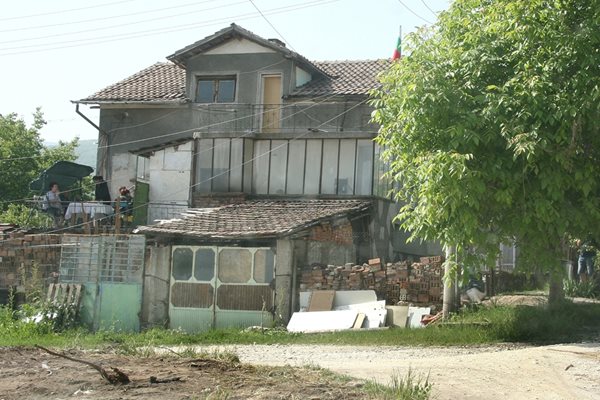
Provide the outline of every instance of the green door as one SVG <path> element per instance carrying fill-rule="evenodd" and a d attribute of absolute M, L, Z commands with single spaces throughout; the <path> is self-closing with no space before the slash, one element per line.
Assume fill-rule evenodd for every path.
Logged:
<path fill-rule="evenodd" d="M 147 219 L 149 196 L 149 184 L 147 183 L 136 181 L 136 187 L 133 202 L 133 223 L 135 226 L 140 225 L 147 225 Z"/>

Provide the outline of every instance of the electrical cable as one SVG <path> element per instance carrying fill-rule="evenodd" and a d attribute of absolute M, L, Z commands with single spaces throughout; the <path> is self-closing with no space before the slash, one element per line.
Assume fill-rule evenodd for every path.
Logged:
<path fill-rule="evenodd" d="M 437 13 L 431 9 L 427 3 L 426 4 L 425 0 L 421 0 L 421 1 L 426 8 L 434 15 L 437 17 Z"/>
<path fill-rule="evenodd" d="M 401 0 L 397 0 L 400 4 L 414 15 L 420 19 L 424 21 L 429 24 L 433 24 L 432 22 L 422 17 L 410 8 Z"/>
<path fill-rule="evenodd" d="M 249 1 L 262 17 L 271 27 L 283 40 L 291 49 L 297 52 L 296 50 L 289 41 L 285 39 L 285 38 L 270 21 L 262 12 L 257 6 L 254 2 L 253 0 L 249 0 Z"/>
<path fill-rule="evenodd" d="M 58 14 L 71 12 L 103 7 L 108 6 L 119 4 L 126 2 L 136 1 L 134 0 L 123 0 L 121 1 L 117 1 L 109 3 L 105 3 L 91 6 L 76 8 L 72 9 L 60 10 L 42 13 L 19 16 L 17 16 L 0 18 L 0 21 L 4 21 L 29 18 L 43 16 L 54 15 Z"/>
<path fill-rule="evenodd" d="M 0 52 L 5 50 L 51 46 L 55 47 L 50 47 L 19 51 L 4 53 L 0 53 L 0 57 L 14 55 L 44 52 L 61 49 L 85 46 L 152 36 L 160 34 L 176 32 L 216 25 L 220 25 L 224 21 L 228 21 L 232 19 L 243 20 L 256 18 L 260 16 L 258 13 L 247 13 L 235 16 L 231 16 L 217 19 L 212 19 L 178 26 L 177 28 L 166 28 L 152 29 L 126 33 L 108 35 L 91 38 L 62 41 L 32 45 L 20 46 L 13 48 L 0 48 Z M 265 12 L 268 15 L 275 15 L 328 4 L 341 0 L 316 0 L 308 3 L 299 3 L 292 5 L 271 9 Z"/>
<path fill-rule="evenodd" d="M 263 153 L 258 156 L 255 156 L 241 164 L 243 166 L 253 162 L 259 158 L 271 153 L 276 150 L 285 146 L 290 142 L 300 139 L 308 134 L 308 131 L 291 139 L 287 142 L 283 144 L 270 149 L 269 151 Z M 179 191 L 172 193 L 175 194 L 186 192 L 198 185 L 208 182 L 231 171 L 231 167 L 223 172 L 212 176 L 204 180 L 188 186 Z M 83 223 L 74 225 L 67 227 L 60 228 L 48 231 L 43 233 L 31 235 L 32 236 L 42 236 L 62 232 L 73 229 L 73 228 L 82 227 L 90 222 L 85 222 Z M 369 99 L 364 99 L 348 109 L 323 122 L 318 128 L 353 110 L 355 108 L 367 102 Z M 12 239 L 6 239 L 4 240 L 0 240 L 0 244 L 7 241 Z M 138 206 L 140 208 L 145 206 L 149 203 Z M 110 218 L 113 216 L 108 216 L 104 218 Z"/>

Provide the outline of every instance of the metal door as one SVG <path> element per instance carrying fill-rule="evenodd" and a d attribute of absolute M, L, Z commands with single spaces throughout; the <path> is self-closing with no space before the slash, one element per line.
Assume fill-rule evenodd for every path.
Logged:
<path fill-rule="evenodd" d="M 211 247 L 187 246 L 174 246 L 172 252 L 171 286 L 169 308 L 170 326 L 175 329 L 179 328 L 189 332 L 204 331 L 212 328 L 243 327 L 255 325 L 270 326 L 273 321 L 272 311 L 274 306 L 274 286 L 275 256 L 273 251 L 269 248 Z"/>

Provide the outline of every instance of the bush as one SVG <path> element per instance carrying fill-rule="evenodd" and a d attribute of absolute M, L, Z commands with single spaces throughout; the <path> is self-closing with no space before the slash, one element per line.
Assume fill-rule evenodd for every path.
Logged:
<path fill-rule="evenodd" d="M 600 297 L 600 285 L 597 279 L 591 279 L 584 282 L 577 282 L 573 280 L 566 280 L 564 283 L 564 287 L 565 295 L 571 297 L 578 297 L 591 298 L 595 299 Z"/>

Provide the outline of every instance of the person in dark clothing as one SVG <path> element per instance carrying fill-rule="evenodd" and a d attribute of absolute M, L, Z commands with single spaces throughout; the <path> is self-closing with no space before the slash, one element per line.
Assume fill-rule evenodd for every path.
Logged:
<path fill-rule="evenodd" d="M 107 205 L 111 205 L 112 202 L 107 183 L 102 176 L 95 176 L 92 178 L 95 185 L 95 200 Z"/>

